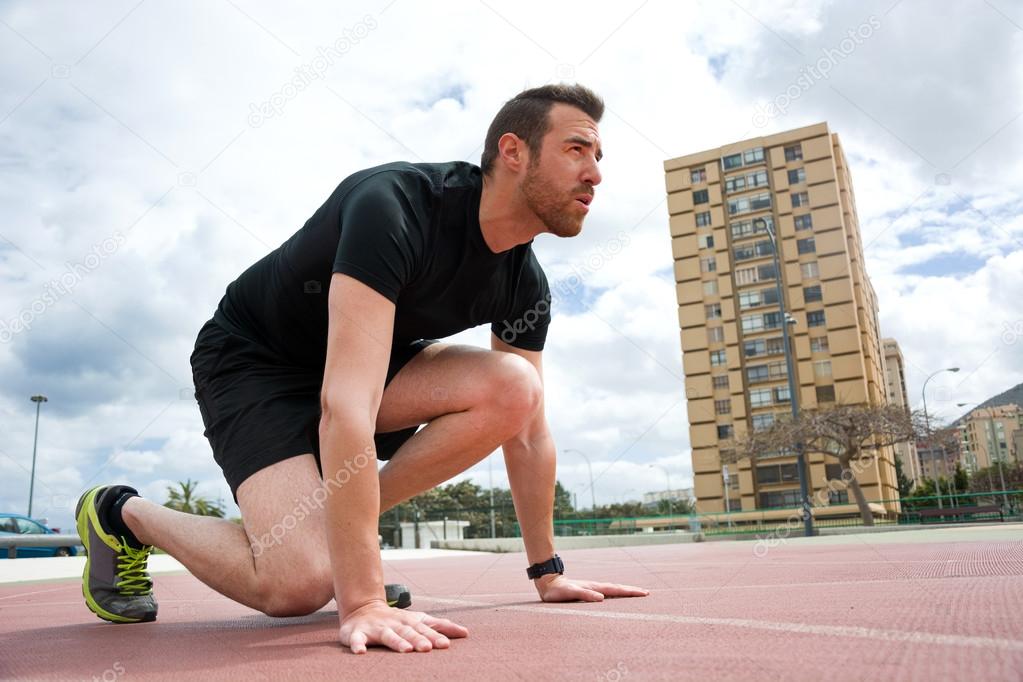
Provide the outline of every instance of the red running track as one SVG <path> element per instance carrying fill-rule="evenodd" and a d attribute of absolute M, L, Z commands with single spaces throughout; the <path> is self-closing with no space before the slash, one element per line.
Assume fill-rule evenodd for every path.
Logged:
<path fill-rule="evenodd" d="M 158 622 L 117 626 L 97 620 L 83 605 L 78 581 L 40 582 L 0 586 L 0 674 L 3 678 L 119 680 L 241 679 L 504 680 L 598 680 L 612 682 L 655 679 L 794 680 L 1023 680 L 1023 539 L 1002 540 L 913 543 L 891 540 L 878 544 L 855 540 L 785 543 L 758 557 L 753 542 L 726 542 L 564 551 L 569 576 L 639 584 L 652 590 L 648 598 L 611 600 L 596 604 L 542 605 L 524 576 L 523 554 L 486 554 L 393 562 L 384 566 L 388 582 L 406 582 L 413 591 L 415 608 L 451 618 L 470 628 L 470 638 L 453 641 L 451 649 L 423 654 L 399 654 L 377 649 L 356 657 L 336 643 L 337 615 L 332 605 L 314 615 L 296 619 L 272 619 L 221 597 L 187 574 L 157 576 Z"/>

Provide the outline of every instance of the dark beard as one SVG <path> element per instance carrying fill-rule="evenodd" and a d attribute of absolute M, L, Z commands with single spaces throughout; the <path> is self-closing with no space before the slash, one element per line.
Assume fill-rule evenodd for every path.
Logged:
<path fill-rule="evenodd" d="M 573 237 L 579 234 L 582 228 L 582 215 L 574 215 L 567 210 L 566 204 L 570 201 L 555 191 L 547 180 L 536 167 L 530 167 L 521 185 L 520 190 L 529 208 L 543 223 L 549 232 L 559 237 Z"/>

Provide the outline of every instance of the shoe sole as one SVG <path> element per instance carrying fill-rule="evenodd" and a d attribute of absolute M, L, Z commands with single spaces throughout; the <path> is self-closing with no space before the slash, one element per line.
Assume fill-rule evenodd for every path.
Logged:
<path fill-rule="evenodd" d="M 82 593 L 88 607 L 99 619 L 118 624 L 124 624 L 155 621 L 155 617 L 137 618 L 130 618 L 111 613 L 102 608 L 94 599 L 88 589 L 90 574 L 90 537 L 88 519 L 89 511 L 94 505 L 97 492 L 106 486 L 99 485 L 84 493 L 77 504 L 75 514 L 78 533 L 82 543 L 85 548 L 86 558 L 82 579 Z M 82 513 L 84 507 L 85 515 Z"/>

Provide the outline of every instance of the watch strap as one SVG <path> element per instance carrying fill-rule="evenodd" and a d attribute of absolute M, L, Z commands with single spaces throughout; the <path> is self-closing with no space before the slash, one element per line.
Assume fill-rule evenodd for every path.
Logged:
<path fill-rule="evenodd" d="M 534 564 L 527 569 L 527 575 L 529 579 L 534 580 L 548 574 L 564 574 L 564 564 L 561 558 L 555 554 L 552 558 L 544 562 Z"/>

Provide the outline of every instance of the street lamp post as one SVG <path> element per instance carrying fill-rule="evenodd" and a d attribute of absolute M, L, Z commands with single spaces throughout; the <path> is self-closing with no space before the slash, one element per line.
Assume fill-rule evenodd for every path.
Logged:
<path fill-rule="evenodd" d="M 40 412 L 41 404 L 48 401 L 47 397 L 43 395 L 35 395 L 30 397 L 30 400 L 35 403 L 37 408 L 36 412 L 35 429 L 30 480 L 30 489 L 27 516 L 32 517 L 32 507 L 34 491 L 34 478 L 35 474 Z"/>
<path fill-rule="evenodd" d="M 667 468 L 658 465 L 650 464 L 648 468 L 659 468 L 665 473 L 667 486 L 666 497 L 668 504 L 668 519 L 669 517 L 668 525 L 670 530 L 671 524 L 671 519 L 673 515 L 673 509 L 671 493 L 672 488 L 671 487 L 670 474 Z"/>
<path fill-rule="evenodd" d="M 775 272 L 776 291 L 782 322 L 782 335 L 790 403 L 793 420 L 798 419 L 799 412 L 798 391 L 795 381 L 794 363 L 790 341 L 789 324 L 794 324 L 795 320 L 789 316 L 786 310 L 779 253 L 780 249 L 777 237 L 772 224 L 763 218 L 759 218 L 753 221 L 763 226 L 772 243 L 772 253 Z M 809 481 L 805 453 L 800 442 L 796 447 L 797 471 L 799 480 L 802 512 L 805 536 L 809 537 L 814 535 L 812 511 L 809 496 Z"/>
<path fill-rule="evenodd" d="M 595 493 L 594 486 L 593 472 L 591 463 L 588 457 L 582 452 L 576 449 L 570 449 L 565 450 L 566 453 L 573 452 L 583 457 L 587 464 L 589 473 L 592 510 L 593 514 L 596 515 Z"/>
<path fill-rule="evenodd" d="M 926 387 L 928 382 L 935 376 L 941 373 L 946 372 L 958 373 L 960 367 L 952 367 L 938 370 L 929 375 L 925 380 L 921 390 L 925 421 L 925 427 L 927 434 L 929 448 L 933 454 L 933 446 L 932 437 L 926 400 Z M 935 466 L 935 475 L 934 479 L 938 500 L 938 507 L 942 508 L 941 492 L 939 478 L 937 474 L 937 466 Z M 942 447 L 942 460 L 945 460 L 944 447 Z"/>

